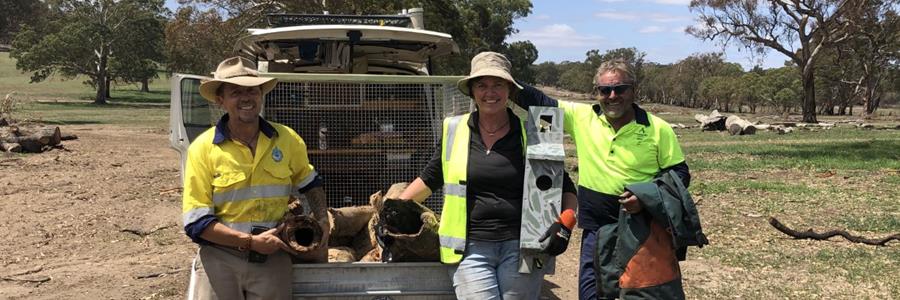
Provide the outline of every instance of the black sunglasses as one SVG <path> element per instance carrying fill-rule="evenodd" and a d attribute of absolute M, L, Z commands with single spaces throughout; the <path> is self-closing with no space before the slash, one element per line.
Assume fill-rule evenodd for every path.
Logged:
<path fill-rule="evenodd" d="M 594 87 L 594 92 L 595 94 L 599 93 L 605 96 L 609 96 L 613 90 L 617 95 L 622 94 L 629 90 L 633 86 L 630 84 L 621 84 L 619 85 L 609 86 L 605 86 L 599 85 Z"/>

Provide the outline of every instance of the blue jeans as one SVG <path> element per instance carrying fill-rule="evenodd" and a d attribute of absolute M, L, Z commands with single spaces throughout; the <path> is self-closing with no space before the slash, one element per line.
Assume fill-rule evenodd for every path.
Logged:
<path fill-rule="evenodd" d="M 457 267 L 450 270 L 457 298 L 462 299 L 475 299 L 479 300 L 496 299 L 539 299 L 544 272 L 536 272 L 528 274 L 519 273 L 519 240 L 497 242 L 469 241 L 467 243 L 467 253 Z"/>

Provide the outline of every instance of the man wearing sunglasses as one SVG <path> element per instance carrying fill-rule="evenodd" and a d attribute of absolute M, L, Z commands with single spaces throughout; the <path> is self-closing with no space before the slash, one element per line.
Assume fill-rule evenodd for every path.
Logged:
<path fill-rule="evenodd" d="M 578 224 L 583 230 L 579 268 L 579 299 L 599 299 L 616 298 L 616 291 L 603 291 L 598 295 L 594 257 L 598 240 L 598 230 L 605 225 L 618 223 L 620 210 L 630 214 L 638 214 L 642 209 L 637 197 L 624 189 L 626 185 L 650 181 L 657 175 L 673 170 L 680 176 L 685 186 L 689 185 L 690 177 L 689 170 L 676 137 L 670 125 L 663 120 L 647 112 L 634 103 L 637 84 L 632 67 L 622 60 L 606 61 L 599 67 L 593 79 L 594 87 L 592 95 L 597 102 L 593 104 L 554 100 L 533 87 L 520 83 L 524 88 L 512 101 L 527 110 L 530 105 L 561 107 L 564 112 L 564 131 L 572 137 L 575 143 L 579 169 L 578 190 Z M 600 251 L 613 251 L 616 245 L 600 245 Z M 676 274 L 680 274 L 676 262 L 673 267 Z M 597 261 L 602 265 L 609 262 Z M 680 277 L 676 282 L 680 287 Z"/>

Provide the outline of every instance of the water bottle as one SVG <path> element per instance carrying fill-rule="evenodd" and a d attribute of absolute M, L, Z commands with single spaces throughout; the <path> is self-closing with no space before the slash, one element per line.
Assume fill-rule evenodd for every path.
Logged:
<path fill-rule="evenodd" d="M 320 124 L 318 134 L 318 148 L 321 150 L 325 150 L 327 149 L 327 145 L 326 136 L 328 130 L 324 123 L 325 122 L 321 123 Z"/>

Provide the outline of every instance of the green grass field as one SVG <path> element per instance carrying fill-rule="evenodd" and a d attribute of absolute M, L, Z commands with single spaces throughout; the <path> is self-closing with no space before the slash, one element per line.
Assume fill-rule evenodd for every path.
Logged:
<path fill-rule="evenodd" d="M 712 244 L 702 249 L 693 249 L 690 254 L 723 266 L 726 274 L 713 271 L 699 276 L 721 277 L 724 286 L 698 284 L 688 288 L 690 298 L 771 298 L 816 299 L 844 298 L 887 299 L 900 295 L 900 240 L 882 247 L 851 243 L 837 236 L 826 241 L 795 240 L 777 231 L 767 223 L 768 217 L 774 217 L 795 230 L 815 229 L 818 233 L 839 228 L 868 238 L 879 238 L 900 232 L 900 130 L 864 130 L 853 127 L 840 127 L 830 130 L 800 131 L 785 135 L 764 132 L 751 136 L 735 136 L 689 129 L 677 131 L 694 178 L 691 190 L 699 204 L 706 232 Z"/>
<path fill-rule="evenodd" d="M 0 98 L 11 93 L 16 102 L 13 117 L 18 119 L 39 121 L 47 123 L 63 125 L 68 124 L 102 124 L 149 127 L 164 129 L 168 128 L 168 106 L 170 98 L 170 88 L 168 79 L 165 73 L 160 73 L 160 77 L 151 82 L 149 93 L 142 93 L 138 84 L 113 84 L 108 105 L 100 106 L 91 104 L 95 96 L 93 88 L 84 84 L 84 78 L 80 77 L 65 80 L 59 77 L 52 77 L 40 83 L 30 83 L 30 73 L 23 73 L 15 68 L 15 61 L 9 57 L 8 53 L 0 52 Z"/>
<path fill-rule="evenodd" d="M 784 135 L 765 132 L 750 136 L 731 136 L 726 133 L 702 132 L 696 129 L 676 129 L 693 174 L 691 190 L 701 212 L 703 224 L 711 244 L 702 249 L 691 249 L 684 271 L 686 291 L 689 299 L 716 299 L 725 298 L 748 299 L 891 299 L 900 296 L 900 242 L 894 241 L 883 247 L 858 244 L 835 238 L 825 241 L 795 240 L 777 231 L 767 223 L 768 217 L 775 217 L 791 228 L 798 230 L 814 229 L 819 232 L 838 228 L 873 239 L 900 232 L 900 130 L 865 130 L 843 125 L 831 130 L 799 131 Z M 56 79 L 37 84 L 28 84 L 28 76 L 16 71 L 6 53 L 0 53 L 0 94 L 15 91 L 22 100 L 17 107 L 16 116 L 57 124 L 93 124 L 168 128 L 168 87 L 166 79 L 156 79 L 149 94 L 139 94 L 137 85 L 115 86 L 110 105 L 98 106 L 89 103 L 93 92 L 78 79 L 63 81 Z M 672 122 L 691 124 L 694 113 L 709 113 L 678 108 L 668 112 L 654 110 L 659 116 Z M 666 110 L 661 105 L 653 109 Z"/>

